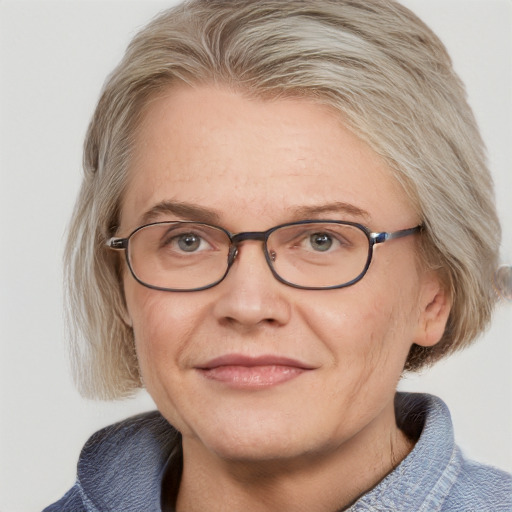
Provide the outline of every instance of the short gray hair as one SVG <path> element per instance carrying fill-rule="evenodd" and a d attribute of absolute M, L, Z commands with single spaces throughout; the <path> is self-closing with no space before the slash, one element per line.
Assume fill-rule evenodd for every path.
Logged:
<path fill-rule="evenodd" d="M 78 386 L 84 396 L 100 398 L 124 397 L 141 385 L 132 329 L 123 321 L 125 307 L 118 260 L 105 246 L 105 240 L 116 233 L 134 134 L 148 100 L 175 84 L 220 84 L 259 98 L 306 97 L 335 109 L 345 124 L 384 158 L 426 227 L 421 237 L 421 261 L 439 272 L 454 302 L 444 336 L 438 344 L 428 348 L 412 345 L 405 370 L 416 370 L 470 343 L 488 324 L 495 300 L 491 279 L 498 262 L 500 227 L 495 210 L 492 181 L 485 162 L 485 150 L 461 82 L 454 72 L 446 49 L 430 29 L 409 10 L 392 0 L 190 0 L 159 15 L 134 38 L 120 64 L 108 78 L 87 133 L 84 154 L 84 179 L 71 222 L 65 258 L 69 324 Z"/>

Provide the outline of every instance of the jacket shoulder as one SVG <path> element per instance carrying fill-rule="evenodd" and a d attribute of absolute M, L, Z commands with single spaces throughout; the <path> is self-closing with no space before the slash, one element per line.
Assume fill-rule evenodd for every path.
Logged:
<path fill-rule="evenodd" d="M 512 512 L 512 475 L 499 469 L 469 460 L 464 460 L 457 478 L 444 504 L 442 511 L 459 512 L 471 510 L 482 512 Z"/>
<path fill-rule="evenodd" d="M 87 512 L 86 508 L 81 497 L 77 484 L 74 485 L 60 500 L 49 506 L 44 509 L 43 512 Z"/>
<path fill-rule="evenodd" d="M 145 488 L 149 488 L 148 475 L 152 475 L 155 482 L 172 448 L 178 440 L 178 433 L 157 411 L 137 415 L 99 430 L 88 439 L 83 448 L 78 462 L 76 483 L 60 500 L 46 508 L 43 512 L 87 512 L 99 510 L 110 510 L 110 506 L 121 500 L 128 500 L 141 491 L 137 486 L 143 483 Z"/>

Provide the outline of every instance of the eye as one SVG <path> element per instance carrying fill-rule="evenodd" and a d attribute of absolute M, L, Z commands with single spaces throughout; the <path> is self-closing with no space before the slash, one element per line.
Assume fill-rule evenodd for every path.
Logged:
<path fill-rule="evenodd" d="M 178 246 L 182 251 L 189 252 L 193 252 L 199 249 L 201 245 L 202 241 L 201 237 L 193 233 L 186 233 L 172 239 Z"/>
<path fill-rule="evenodd" d="M 312 248 L 316 251 L 324 252 L 329 250 L 333 244 L 333 238 L 329 234 L 325 233 L 314 233 L 309 236 L 309 242 Z"/>
<path fill-rule="evenodd" d="M 200 234 L 193 232 L 186 232 L 176 233 L 174 230 L 166 234 L 168 235 L 161 240 L 160 247 L 163 249 L 169 250 L 175 253 L 188 253 L 190 254 L 204 251 L 212 248 L 211 244 L 202 236 Z"/>
<path fill-rule="evenodd" d="M 281 249 L 290 250 L 301 250 L 311 254 L 330 254 L 337 251 L 353 247 L 354 238 L 356 233 L 355 228 L 344 226 L 331 225 L 327 226 L 323 225 L 319 225 L 312 227 L 299 224 L 281 228 L 271 242 L 271 246 L 276 246 Z"/>

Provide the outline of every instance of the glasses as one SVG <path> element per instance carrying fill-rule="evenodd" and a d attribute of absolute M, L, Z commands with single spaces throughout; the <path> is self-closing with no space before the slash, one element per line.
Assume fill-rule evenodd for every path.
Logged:
<path fill-rule="evenodd" d="M 313 290 L 334 289 L 350 286 L 361 280 L 366 273 L 372 260 L 374 246 L 393 239 L 405 237 L 420 231 L 422 226 L 391 232 L 374 233 L 364 226 L 353 222 L 326 220 L 307 220 L 277 226 L 263 232 L 245 232 L 233 234 L 220 227 L 204 223 L 183 221 L 151 223 L 137 228 L 126 238 L 111 238 L 106 245 L 112 249 L 125 251 L 127 264 L 133 276 L 140 284 L 153 289 L 167 291 L 197 291 L 210 288 L 218 284 L 226 277 L 238 254 L 240 243 L 249 240 L 261 241 L 265 258 L 274 277 L 282 283 L 296 288 Z"/>

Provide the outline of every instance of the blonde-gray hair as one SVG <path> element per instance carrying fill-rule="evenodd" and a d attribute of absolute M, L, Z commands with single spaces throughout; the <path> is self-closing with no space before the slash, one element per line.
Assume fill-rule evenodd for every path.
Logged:
<path fill-rule="evenodd" d="M 69 323 L 78 387 L 85 397 L 116 398 L 128 395 L 141 384 L 132 330 L 123 320 L 125 307 L 117 257 L 105 247 L 105 240 L 116 233 L 134 133 L 149 99 L 175 84 L 218 83 L 260 98 L 306 97 L 332 107 L 349 127 L 385 159 L 426 226 L 421 238 L 421 261 L 440 272 L 454 303 L 444 336 L 438 344 L 428 349 L 413 344 L 405 370 L 416 370 L 468 344 L 487 326 L 495 300 L 491 277 L 497 265 L 500 231 L 483 144 L 461 82 L 454 72 L 443 44 L 411 11 L 392 0 L 190 0 L 159 15 L 132 40 L 121 63 L 108 78 L 87 133 L 84 152 L 84 178 L 70 227 L 65 257 Z"/>

